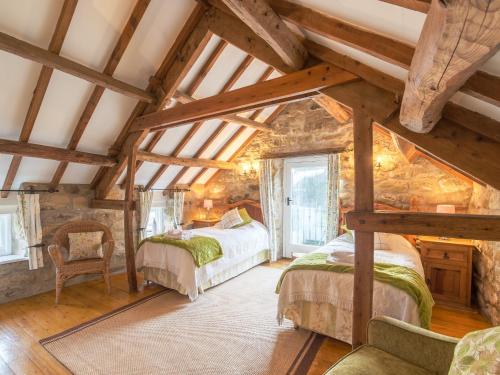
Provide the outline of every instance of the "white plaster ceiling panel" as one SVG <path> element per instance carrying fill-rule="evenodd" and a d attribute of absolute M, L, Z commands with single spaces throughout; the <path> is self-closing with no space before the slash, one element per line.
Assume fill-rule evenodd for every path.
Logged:
<path fill-rule="evenodd" d="M 47 0 L 34 2 L 33 0 L 0 0 L 0 31 L 17 38 L 43 48 L 47 48 L 56 25 L 63 4 L 63 0 Z"/>
<path fill-rule="evenodd" d="M 265 71 L 268 67 L 268 65 L 259 60 L 254 59 L 238 80 L 236 82 L 232 88 L 232 90 L 240 88 L 246 86 L 255 84 Z"/>
<path fill-rule="evenodd" d="M 141 88 L 146 88 L 150 77 L 155 74 L 183 26 L 196 4 L 195 0 L 152 0 L 141 20 L 138 27 L 123 56 L 114 75 L 118 79 L 122 80 Z"/>
<path fill-rule="evenodd" d="M 179 156 L 184 157 L 192 157 L 198 150 L 206 141 L 215 130 L 222 121 L 218 119 L 213 119 L 205 122 L 187 144 L 181 152 Z"/>
<path fill-rule="evenodd" d="M 140 143 L 139 150 L 143 150 L 153 137 L 154 136 L 154 132 L 149 132 L 146 136 L 141 144 Z"/>
<path fill-rule="evenodd" d="M 210 96 L 217 95 L 247 55 L 237 48 L 231 45 L 228 45 L 221 54 L 196 91 L 194 97 L 197 98 L 204 98 Z"/>
<path fill-rule="evenodd" d="M 99 71 L 103 70 L 127 20 L 135 4 L 135 0 L 87 0 L 85 1 L 79 1 L 60 54 L 65 57 Z"/>
<path fill-rule="evenodd" d="M 277 109 L 279 105 L 275 105 L 273 106 L 267 107 L 263 109 L 263 110 L 258 116 L 256 120 L 262 123 L 264 123 L 271 114 Z"/>
<path fill-rule="evenodd" d="M 250 128 L 246 128 L 242 133 L 232 144 L 221 156 L 219 159 L 225 161 L 229 160 L 232 156 L 239 148 L 248 138 L 251 135 L 255 132 L 255 130 Z"/>
<path fill-rule="evenodd" d="M 36 85 L 41 68 L 40 65 L 18 57 L 0 50 L 0 137 L 14 140 L 18 140 L 29 106 L 32 96 L 33 91 Z"/>
<path fill-rule="evenodd" d="M 161 165 L 156 163 L 143 162 L 141 166 L 137 171 L 135 177 L 135 184 L 138 185 L 145 185 L 149 182 L 151 178 Z"/>
<path fill-rule="evenodd" d="M 74 129 L 93 88 L 92 84 L 73 76 L 60 71 L 54 70 L 35 122 L 30 140 L 31 142 L 63 148 L 67 146 Z"/>
<path fill-rule="evenodd" d="M 452 96 L 451 101 L 459 105 L 474 111 L 478 112 L 496 120 L 496 121 L 500 121 L 500 107 L 481 100 L 469 95 L 465 94 L 461 92 L 457 92 Z"/>
<path fill-rule="evenodd" d="M 115 141 L 126 122 L 129 118 L 137 102 L 136 100 L 106 89 L 90 120 L 79 144 L 78 149 L 83 151 L 103 154 L 107 154 L 109 149 Z"/>
<path fill-rule="evenodd" d="M 34 158 L 27 157 L 23 157 L 17 174 L 13 184 L 13 188 L 19 187 L 22 183 L 26 182 L 41 183 L 46 183 L 55 171 L 59 163 L 58 161 Z"/>
<path fill-rule="evenodd" d="M 93 179 L 99 168 L 99 166 L 88 165 L 82 164 L 73 163 L 69 163 L 65 173 L 61 181 L 62 184 L 88 184 Z M 49 181 L 47 175 L 45 181 Z"/>
<path fill-rule="evenodd" d="M 154 185 L 153 187 L 162 189 L 167 187 L 172 180 L 176 177 L 179 172 L 183 167 L 181 166 L 172 165 L 167 168 L 167 169 Z"/>
<path fill-rule="evenodd" d="M 202 184 L 206 184 L 206 182 L 219 170 L 214 168 L 213 168 L 209 168 L 198 180 L 197 183 Z"/>
<path fill-rule="evenodd" d="M 193 124 L 189 124 L 181 126 L 168 129 L 163 135 L 157 145 L 153 148 L 153 152 L 165 155 L 171 155 L 177 146 L 191 128 Z"/>
<path fill-rule="evenodd" d="M 178 88 L 179 91 L 186 93 L 189 86 L 198 74 L 203 66 L 207 61 L 221 39 L 216 35 L 214 33 L 198 58 L 191 67 L 186 75 L 180 84 Z"/>
<path fill-rule="evenodd" d="M 377 0 L 338 0 L 334 1 L 316 0 L 294 0 L 294 2 L 352 23 L 358 26 L 362 26 L 378 33 L 383 34 L 410 44 L 415 45 L 418 40 L 426 15 L 423 13 L 404 8 Z"/>
<path fill-rule="evenodd" d="M 230 138 L 240 127 L 238 124 L 233 123 L 229 123 L 221 133 L 213 140 L 208 148 L 201 154 L 201 158 L 208 159 L 212 159 L 222 146 L 224 146 Z"/>
<path fill-rule="evenodd" d="M 178 183 L 181 184 L 189 184 L 194 177 L 200 172 L 202 168 L 200 167 L 190 167 L 179 181 Z"/>

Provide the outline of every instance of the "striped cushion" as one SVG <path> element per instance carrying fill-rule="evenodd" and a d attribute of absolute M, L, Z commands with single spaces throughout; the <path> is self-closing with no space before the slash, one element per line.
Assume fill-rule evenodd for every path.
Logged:
<path fill-rule="evenodd" d="M 243 223 L 243 220 L 240 215 L 237 208 L 235 208 L 225 213 L 222 217 L 220 222 L 220 226 L 224 229 L 229 229 L 235 226 Z"/>

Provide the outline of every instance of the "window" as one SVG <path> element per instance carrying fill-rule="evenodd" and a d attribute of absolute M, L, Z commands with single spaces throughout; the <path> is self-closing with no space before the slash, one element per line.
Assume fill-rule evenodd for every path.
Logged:
<path fill-rule="evenodd" d="M 16 206 L 0 206 L 0 263 L 8 262 L 26 259 L 26 242 L 18 237 L 15 231 L 16 210 Z"/>
<path fill-rule="evenodd" d="M 152 236 L 158 234 L 166 232 L 166 208 L 160 204 L 152 206 L 150 213 L 146 230 L 146 237 Z"/>

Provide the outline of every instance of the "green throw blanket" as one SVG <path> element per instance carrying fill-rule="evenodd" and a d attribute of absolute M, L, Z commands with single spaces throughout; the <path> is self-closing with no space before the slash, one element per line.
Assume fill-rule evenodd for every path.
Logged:
<path fill-rule="evenodd" d="M 182 240 L 169 238 L 163 235 L 157 235 L 145 239 L 139 244 L 139 248 L 144 242 L 149 242 L 167 244 L 181 248 L 187 251 L 192 255 L 194 262 L 197 267 L 200 267 L 216 260 L 223 256 L 221 244 L 216 239 L 203 236 L 195 236 L 188 240 Z"/>
<path fill-rule="evenodd" d="M 429 328 L 432 311 L 432 307 L 434 303 L 432 296 L 423 278 L 417 272 L 410 268 L 392 264 L 374 263 L 374 279 L 381 282 L 386 283 L 406 292 L 417 304 L 419 311 L 419 315 L 422 327 Z M 316 270 L 343 273 L 354 273 L 354 266 L 348 265 L 327 263 L 326 260 L 329 254 L 321 253 L 311 253 L 295 260 L 284 270 L 278 283 L 276 289 L 276 293 L 279 293 L 282 282 L 287 272 L 295 270 Z"/>

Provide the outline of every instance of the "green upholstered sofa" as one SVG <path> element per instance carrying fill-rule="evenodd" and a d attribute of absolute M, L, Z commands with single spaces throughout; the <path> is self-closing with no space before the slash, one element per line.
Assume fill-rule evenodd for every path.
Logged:
<path fill-rule="evenodd" d="M 392 318 L 384 317 L 376 317 L 369 322 L 368 331 L 368 344 L 359 347 L 341 359 L 327 371 L 325 375 L 425 375 L 431 374 L 440 375 L 448 374 L 454 354 L 454 349 L 459 340 L 435 333 Z"/>

